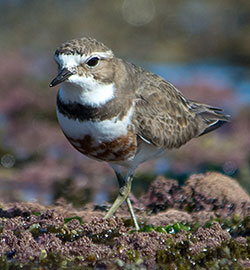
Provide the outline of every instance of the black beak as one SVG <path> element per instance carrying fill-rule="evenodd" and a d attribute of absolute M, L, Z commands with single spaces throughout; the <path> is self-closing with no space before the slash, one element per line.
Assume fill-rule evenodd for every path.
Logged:
<path fill-rule="evenodd" d="M 58 74 L 56 78 L 53 79 L 49 85 L 51 87 L 53 87 L 60 83 L 61 83 L 70 77 L 70 76 L 74 74 L 74 73 L 65 68 L 63 68 Z"/>

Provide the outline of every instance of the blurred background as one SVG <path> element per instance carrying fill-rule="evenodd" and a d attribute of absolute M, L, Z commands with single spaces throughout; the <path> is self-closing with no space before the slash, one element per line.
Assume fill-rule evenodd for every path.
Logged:
<path fill-rule="evenodd" d="M 219 171 L 236 179 L 250 193 L 250 2 L 245 0 L 156 0 L 84 0 L 80 1 L 54 0 L 33 1 L 29 0 L 0 0 L 0 57 L 1 61 L 0 70 L 0 199 L 7 201 L 37 201 L 48 204 L 53 202 L 62 196 L 77 206 L 89 201 L 100 204 L 115 197 L 118 187 L 113 172 L 106 163 L 90 160 L 74 150 L 64 137 L 57 123 L 55 109 L 56 89 L 51 89 L 47 86 L 57 73 L 57 69 L 53 59 L 54 50 L 64 41 L 78 37 L 91 36 L 103 42 L 114 51 L 116 55 L 143 67 L 167 79 L 180 89 L 188 98 L 223 108 L 228 113 L 232 115 L 232 121 L 215 132 L 193 140 L 176 151 L 170 151 L 161 159 L 143 164 L 136 172 L 136 178 L 133 185 L 133 192 L 137 197 L 145 191 L 156 175 L 160 174 L 177 179 L 182 183 L 191 173 L 202 173 L 210 170 Z"/>

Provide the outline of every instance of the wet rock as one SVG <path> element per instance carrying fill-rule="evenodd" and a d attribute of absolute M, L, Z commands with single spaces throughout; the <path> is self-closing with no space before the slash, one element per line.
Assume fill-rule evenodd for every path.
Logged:
<path fill-rule="evenodd" d="M 194 212 L 191 214 L 193 222 L 197 223 L 201 225 L 205 225 L 209 220 L 212 220 L 216 218 L 216 214 L 212 211 L 209 211 L 204 210 L 200 211 Z"/>
<path fill-rule="evenodd" d="M 185 184 L 183 188 L 185 195 L 189 198 L 188 203 L 189 203 L 190 211 L 202 211 L 200 210 L 213 211 L 220 215 L 226 216 L 236 212 L 245 215 L 249 212 L 250 208 L 250 199 L 248 195 L 240 186 L 236 181 L 231 178 L 221 174 L 212 172 L 204 175 L 194 175 L 189 178 Z"/>
<path fill-rule="evenodd" d="M 234 179 L 218 173 L 210 172 L 212 173 L 193 175 L 189 178 L 183 186 L 179 186 L 177 182 L 163 177 L 158 177 L 150 187 L 148 192 L 140 198 L 139 202 L 143 204 L 152 211 L 153 214 L 170 208 L 181 209 L 189 213 L 192 213 L 193 220 L 200 222 L 203 224 L 216 215 L 223 216 L 231 216 L 237 213 L 243 216 L 250 214 L 250 198 L 247 194 Z M 177 216 L 175 220 L 179 220 Z"/>
<path fill-rule="evenodd" d="M 210 249 L 210 248 L 214 249 L 217 247 L 221 246 L 222 242 L 225 241 L 229 241 L 231 237 L 230 234 L 222 229 L 219 223 L 215 223 L 209 228 L 205 229 L 200 227 L 196 233 L 195 232 L 194 236 L 197 240 L 195 242 L 191 244 L 190 249 L 193 255 L 197 254 L 196 255 L 203 251 L 205 250 L 203 249 Z"/>
<path fill-rule="evenodd" d="M 167 211 L 159 212 L 158 214 L 154 215 L 152 215 L 146 218 L 148 224 L 153 224 L 156 226 L 163 226 L 167 224 L 173 224 L 178 222 L 189 223 L 187 222 L 192 222 L 192 216 L 188 213 L 187 212 L 175 209 L 168 209 Z"/>
<path fill-rule="evenodd" d="M 184 195 L 180 186 L 179 186 L 177 181 L 160 176 L 161 177 L 157 177 L 150 187 L 148 192 L 140 198 L 140 203 L 145 204 L 148 208 L 152 209 L 152 212 L 159 212 L 159 211 L 178 206 L 179 202 L 185 200 L 185 193 Z"/>
<path fill-rule="evenodd" d="M 242 269 L 243 265 L 247 267 L 250 242 L 249 236 L 250 218 L 246 214 L 249 197 L 234 180 L 216 173 L 211 173 L 203 175 L 193 175 L 184 186 L 180 187 L 176 181 L 159 177 L 151 186 L 148 193 L 136 202 L 136 213 L 141 224 L 141 230 L 137 233 L 127 219 L 128 213 L 126 207 L 121 207 L 117 212 L 116 216 L 109 219 L 103 219 L 104 211 L 95 211 L 94 204 L 89 204 L 78 210 L 63 200 L 58 200 L 56 204 L 48 207 L 35 203 L 14 203 L 2 204 L 0 220 L 0 270 L 10 266 L 17 270 L 21 263 L 28 269 L 37 266 L 49 266 L 57 270 L 62 266 L 74 269 L 81 269 L 85 267 L 91 267 L 95 269 L 192 269 L 195 264 L 197 269 L 234 269 Z M 235 205 L 229 211 L 228 205 Z"/>

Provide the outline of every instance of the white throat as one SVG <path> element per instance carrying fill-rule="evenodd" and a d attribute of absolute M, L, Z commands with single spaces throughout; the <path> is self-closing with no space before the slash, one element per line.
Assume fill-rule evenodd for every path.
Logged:
<path fill-rule="evenodd" d="M 94 107 L 98 107 L 103 105 L 109 101 L 114 98 L 115 87 L 114 83 L 108 84 L 104 84 L 100 83 L 94 79 L 92 75 L 88 76 L 75 74 L 69 77 L 66 81 L 62 83 L 59 91 L 59 95 L 61 99 L 64 103 L 76 102 L 89 106 Z M 99 57 L 112 57 L 113 55 L 112 51 L 109 50 L 105 52 L 95 52 L 91 55 L 81 55 L 77 54 L 71 55 L 61 54 L 59 55 L 55 55 L 55 59 L 58 64 L 60 64 L 61 68 L 66 68 L 72 70 L 80 64 L 85 62 L 89 58 L 93 55 Z"/>
<path fill-rule="evenodd" d="M 95 107 L 99 107 L 103 105 L 109 101 L 114 98 L 115 87 L 114 83 L 108 84 L 99 84 L 94 78 L 90 77 L 83 77 L 76 74 L 70 77 L 67 82 L 62 83 L 59 92 L 59 96 L 64 103 L 76 102 L 88 106 Z"/>

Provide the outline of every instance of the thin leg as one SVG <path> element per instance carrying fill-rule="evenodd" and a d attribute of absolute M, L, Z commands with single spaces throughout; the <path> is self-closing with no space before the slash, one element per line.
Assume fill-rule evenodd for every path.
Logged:
<path fill-rule="evenodd" d="M 112 216 L 121 204 L 126 200 L 127 205 L 132 219 L 134 223 L 136 230 L 138 230 L 140 229 L 135 216 L 131 202 L 128 196 L 130 192 L 131 188 L 131 184 L 133 179 L 133 175 L 130 175 L 127 180 L 126 182 L 119 172 L 115 171 L 118 181 L 120 188 L 119 193 L 116 199 L 107 213 L 104 218 L 108 218 Z"/>
<path fill-rule="evenodd" d="M 104 218 L 108 218 L 112 216 L 119 206 L 125 201 L 128 196 L 130 192 L 131 188 L 132 177 L 130 177 L 126 183 L 124 180 L 123 186 L 120 187 L 119 192 L 119 193 L 116 199 L 112 205 L 108 212 L 105 216 Z M 120 183 L 118 179 L 119 185 Z"/>
<path fill-rule="evenodd" d="M 127 197 L 126 201 L 129 211 L 135 227 L 137 231 L 141 229 L 140 228 L 137 221 L 132 205 L 129 197 Z"/>
<path fill-rule="evenodd" d="M 136 230 L 139 230 L 140 229 L 134 212 L 129 195 L 128 196 L 126 199 L 126 202 L 132 219 L 135 226 Z M 119 184 L 120 188 L 126 184 L 126 183 L 120 172 L 115 171 Z M 133 175 L 131 175 L 131 182 L 132 184 L 133 176 Z"/>

